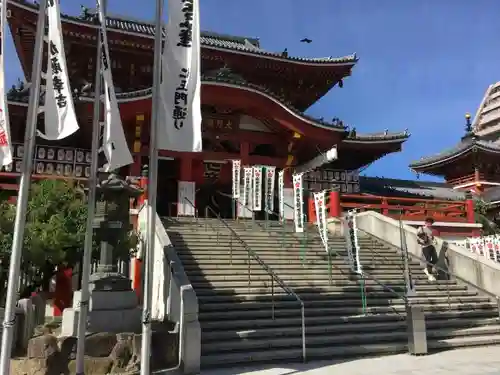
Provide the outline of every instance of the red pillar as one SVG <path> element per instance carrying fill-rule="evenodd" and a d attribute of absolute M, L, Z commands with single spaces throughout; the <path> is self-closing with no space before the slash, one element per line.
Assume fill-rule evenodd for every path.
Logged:
<path fill-rule="evenodd" d="M 55 276 L 55 283 L 53 313 L 54 316 L 62 316 L 63 310 L 67 307 L 71 307 L 72 303 L 73 290 L 72 289 L 72 269 L 68 267 L 60 266 Z"/>
<path fill-rule="evenodd" d="M 248 142 L 241 142 L 240 145 L 240 152 L 241 164 L 244 165 L 248 165 L 249 161 L 249 152 L 250 146 Z"/>
<path fill-rule="evenodd" d="M 314 197 L 309 197 L 308 199 L 307 197 L 308 207 L 308 215 L 309 223 L 314 223 L 316 222 L 316 218 L 315 205 Z"/>
<path fill-rule="evenodd" d="M 342 214 L 341 207 L 340 196 L 340 192 L 338 191 L 332 191 L 330 192 L 329 203 L 329 216 L 333 218 L 340 218 Z"/>
<path fill-rule="evenodd" d="M 142 276 L 141 272 L 142 268 L 142 260 L 134 256 L 131 260 L 131 272 L 132 288 L 136 293 L 139 299 L 141 298 Z M 144 204 L 147 199 L 148 175 L 148 169 L 144 165 L 139 181 L 139 185 L 143 192 L 138 198 L 137 206 L 139 208 Z"/>
<path fill-rule="evenodd" d="M 466 202 L 466 214 L 467 222 L 470 223 L 475 223 L 474 200 L 473 202 L 473 199 L 467 199 Z"/>
<path fill-rule="evenodd" d="M 192 166 L 193 162 L 192 158 L 188 156 L 183 156 L 180 160 L 180 170 L 179 181 L 193 181 L 193 170 Z"/>

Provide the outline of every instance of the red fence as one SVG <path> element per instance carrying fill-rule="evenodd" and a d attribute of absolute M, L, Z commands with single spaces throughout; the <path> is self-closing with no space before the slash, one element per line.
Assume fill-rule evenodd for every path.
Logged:
<path fill-rule="evenodd" d="M 341 213 L 352 209 L 356 209 L 361 212 L 370 210 L 375 211 L 390 217 L 411 221 L 422 221 L 431 216 L 435 221 L 446 222 L 453 222 L 474 223 L 474 206 L 472 200 L 458 201 L 432 200 L 426 199 L 406 198 L 386 197 L 370 195 L 356 194 L 340 194 L 337 192 L 330 192 L 326 203 L 327 207 L 328 217 L 338 217 Z M 315 222 L 316 218 L 314 203 L 314 199 L 310 197 L 308 203 L 309 222 Z"/>

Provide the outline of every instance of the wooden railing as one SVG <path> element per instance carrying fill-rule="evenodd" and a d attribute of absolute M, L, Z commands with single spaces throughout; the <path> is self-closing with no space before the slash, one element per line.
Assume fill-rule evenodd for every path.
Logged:
<path fill-rule="evenodd" d="M 345 212 L 352 209 L 356 209 L 361 212 L 370 210 L 375 211 L 390 217 L 411 221 L 423 221 L 430 216 L 436 221 L 445 222 L 452 222 L 475 223 L 473 200 L 454 201 L 408 198 L 388 197 L 359 194 L 340 194 L 337 192 L 332 192 L 328 194 L 327 204 L 327 217 L 333 217 L 338 216 L 338 213 Z M 315 222 L 316 217 L 313 198 L 311 197 L 308 203 L 308 214 L 310 222 Z"/>
<path fill-rule="evenodd" d="M 421 221 L 428 217 L 433 217 L 436 221 L 455 222 L 474 222 L 473 204 L 472 206 L 469 201 L 455 201 L 435 200 L 411 198 L 400 198 L 350 194 L 342 194 L 340 197 L 340 204 L 343 211 L 356 208 L 360 211 L 372 210 L 391 217 L 401 217 L 405 220 Z M 468 211 L 472 208 L 472 212 Z"/>
<path fill-rule="evenodd" d="M 455 186 L 467 183 L 475 182 L 477 179 L 482 180 L 485 178 L 484 174 L 480 173 L 481 174 L 477 175 L 474 173 L 468 175 L 457 178 L 447 180 L 447 184 L 448 183 Z"/>

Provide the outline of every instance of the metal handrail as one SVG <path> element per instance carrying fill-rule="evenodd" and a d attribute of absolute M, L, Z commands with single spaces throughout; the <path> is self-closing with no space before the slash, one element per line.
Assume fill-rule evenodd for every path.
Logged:
<path fill-rule="evenodd" d="M 403 300 L 407 304 L 411 301 L 403 294 L 396 291 L 391 287 L 381 282 L 372 275 L 362 271 L 361 273 L 357 273 L 355 274 L 363 279 L 368 278 L 386 290 L 393 294 L 398 298 Z M 331 256 L 337 254 L 337 252 L 333 251 L 329 248 L 327 253 L 329 257 L 329 268 L 332 266 L 337 269 L 341 270 L 341 268 L 331 263 Z M 269 231 L 268 232 L 270 236 L 275 236 L 278 235 L 273 233 Z M 329 276 L 330 278 L 330 283 L 332 285 L 331 272 Z M 298 241 L 300 240 L 295 237 L 292 237 Z M 362 287 L 364 288 L 364 284 Z"/>
<path fill-rule="evenodd" d="M 301 298 L 294 292 L 290 288 L 286 286 L 283 280 L 267 265 L 263 261 L 230 226 L 224 219 L 209 206 L 207 206 L 209 209 L 222 224 L 228 229 L 231 234 L 231 238 L 234 236 L 251 257 L 266 271 L 271 278 L 272 284 L 272 308 L 273 320 L 274 318 L 274 283 L 276 283 L 289 295 L 295 298 L 301 307 L 302 351 L 303 360 L 305 363 L 307 359 L 306 352 L 305 327 L 305 307 Z M 186 197 L 184 199 L 196 210 L 196 206 Z M 249 284 L 250 282 L 250 261 L 248 261 L 249 267 Z"/>
<path fill-rule="evenodd" d="M 469 281 L 458 275 L 435 264 L 430 263 L 424 258 L 408 252 L 409 257 L 413 260 L 417 260 L 422 263 L 426 266 L 431 266 L 435 269 L 449 276 L 449 278 L 458 280 L 486 295 L 495 299 L 497 303 L 498 307 L 498 314 L 500 319 L 500 296 L 481 287 Z M 359 228 L 357 229 L 367 234 L 371 237 L 374 237 L 392 248 L 394 248 L 399 252 L 403 250 L 401 249 L 391 243 L 376 236 L 362 229 Z M 384 258 L 388 260 L 386 256 L 372 248 L 371 251 Z M 448 287 L 448 295 L 450 299 L 450 291 Z"/>

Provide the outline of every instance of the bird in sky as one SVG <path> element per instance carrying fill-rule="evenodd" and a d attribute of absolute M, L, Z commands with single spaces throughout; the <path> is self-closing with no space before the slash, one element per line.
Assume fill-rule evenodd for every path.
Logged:
<path fill-rule="evenodd" d="M 303 43 L 308 43 L 308 44 L 312 42 L 312 40 L 308 38 L 305 38 L 299 41 Z"/>

